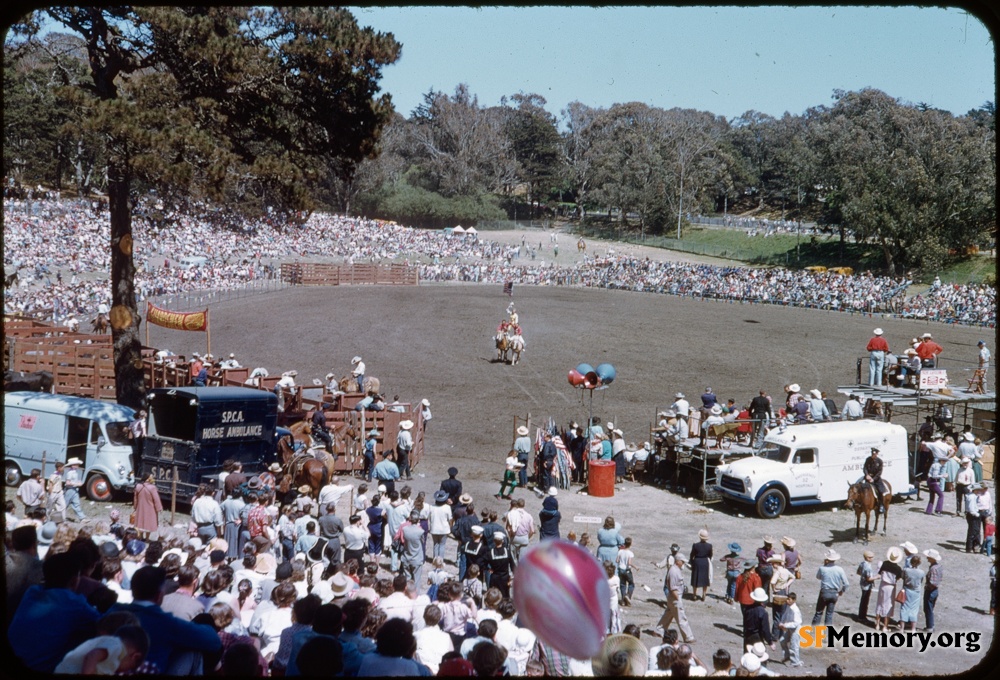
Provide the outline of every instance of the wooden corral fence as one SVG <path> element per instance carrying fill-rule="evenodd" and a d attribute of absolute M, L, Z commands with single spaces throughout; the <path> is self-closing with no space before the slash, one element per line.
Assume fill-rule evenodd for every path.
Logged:
<path fill-rule="evenodd" d="M 281 281 L 295 285 L 325 286 L 344 285 L 417 285 L 419 281 L 418 268 L 403 264 L 389 264 L 385 265 L 367 264 L 340 265 L 324 263 L 310 263 L 282 263 L 280 270 Z"/>
<path fill-rule="evenodd" d="M 110 335 L 63 334 L 46 337 L 33 336 L 14 338 L 10 345 L 11 358 L 10 363 L 12 370 L 25 372 L 48 371 L 53 374 L 54 392 L 61 394 L 69 394 L 99 399 L 116 399 L 113 351 Z"/>

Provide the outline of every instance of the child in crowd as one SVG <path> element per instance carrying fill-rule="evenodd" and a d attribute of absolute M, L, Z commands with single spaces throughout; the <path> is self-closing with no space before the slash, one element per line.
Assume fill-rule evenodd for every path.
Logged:
<path fill-rule="evenodd" d="M 477 607 L 481 607 L 483 602 L 483 583 L 480 579 L 480 567 L 476 564 L 471 564 L 467 567 L 466 576 L 462 583 L 462 589 L 464 597 L 471 598 Z"/>
<path fill-rule="evenodd" d="M 97 624 L 97 636 L 86 641 L 67 653 L 55 670 L 55 674 L 94 675 L 108 675 L 128 673 L 138 668 L 144 660 L 149 648 L 149 638 L 133 614 L 126 612 L 114 612 L 103 617 Z"/>
<path fill-rule="evenodd" d="M 984 539 L 981 552 L 988 556 L 993 556 L 993 551 L 995 531 L 995 520 L 993 515 L 990 515 L 985 518 L 984 529 Z"/>
<path fill-rule="evenodd" d="M 431 602 L 437 601 L 437 593 L 440 585 L 449 579 L 451 575 L 444 567 L 443 557 L 437 556 L 432 561 L 433 568 L 428 577 L 428 583 L 429 587 L 427 595 Z"/>

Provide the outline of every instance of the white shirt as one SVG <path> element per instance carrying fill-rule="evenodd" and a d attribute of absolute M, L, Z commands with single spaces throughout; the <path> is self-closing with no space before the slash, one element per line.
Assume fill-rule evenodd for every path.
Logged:
<path fill-rule="evenodd" d="M 509 652 L 515 648 L 519 627 L 513 623 L 511 619 L 501 619 L 498 623 L 498 628 L 494 640 L 497 644 L 505 648 Z"/>
<path fill-rule="evenodd" d="M 672 409 L 681 416 L 686 417 L 689 415 L 690 408 L 690 404 L 686 399 L 680 398 L 675 401 L 672 405 Z"/>
<path fill-rule="evenodd" d="M 983 346 L 979 351 L 979 363 L 981 368 L 985 368 L 989 365 L 991 354 L 987 347 Z"/>
<path fill-rule="evenodd" d="M 258 636 L 261 641 L 260 654 L 265 657 L 269 654 L 277 653 L 280 642 L 281 632 L 292 625 L 292 607 L 276 608 L 265 610 L 257 620 L 256 625 L 252 622 L 249 632 Z"/>
<path fill-rule="evenodd" d="M 219 526 L 224 524 L 223 516 L 220 504 L 211 496 L 205 495 L 198 498 L 192 503 L 191 512 L 191 519 L 197 524 L 206 524 L 210 523 Z"/>
<path fill-rule="evenodd" d="M 848 399 L 841 412 L 841 419 L 860 418 L 863 416 L 863 410 L 860 402 L 854 399 Z"/>
<path fill-rule="evenodd" d="M 414 601 L 403 592 L 393 592 L 392 594 L 380 600 L 378 607 L 386 613 L 387 619 L 397 618 L 412 622 L 413 618 Z"/>
<path fill-rule="evenodd" d="M 318 497 L 318 503 L 321 509 L 325 510 L 326 505 L 330 503 L 339 504 L 341 498 L 354 488 L 350 485 L 333 484 L 331 483 L 321 488 Z"/>
<path fill-rule="evenodd" d="M 436 535 L 449 534 L 451 531 L 451 520 L 453 515 L 451 506 L 445 504 L 440 505 L 435 505 L 430 507 L 428 513 L 428 520 L 429 532 Z"/>
<path fill-rule="evenodd" d="M 352 371 L 352 375 L 356 376 L 359 375 L 364 375 L 366 367 L 363 361 L 358 362 Z"/>
<path fill-rule="evenodd" d="M 443 655 L 454 650 L 452 640 L 450 635 L 436 626 L 430 626 L 413 633 L 418 645 L 413 659 L 427 666 L 433 676 L 437 674 Z"/>

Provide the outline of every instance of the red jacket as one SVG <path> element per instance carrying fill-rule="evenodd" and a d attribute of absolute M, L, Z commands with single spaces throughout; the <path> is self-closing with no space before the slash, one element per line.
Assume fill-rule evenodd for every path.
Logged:
<path fill-rule="evenodd" d="M 888 352 L 889 348 L 888 344 L 882 336 L 873 336 L 870 340 L 866 348 L 867 351 L 880 351 Z"/>
<path fill-rule="evenodd" d="M 757 588 L 762 586 L 761 578 L 755 570 L 745 570 L 736 580 L 736 599 L 739 603 L 747 605 L 753 605 L 754 601 L 750 595 Z"/>

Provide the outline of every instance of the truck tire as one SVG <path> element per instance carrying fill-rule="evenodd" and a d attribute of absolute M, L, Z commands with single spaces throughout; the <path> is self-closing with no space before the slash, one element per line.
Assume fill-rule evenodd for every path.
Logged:
<path fill-rule="evenodd" d="M 22 474 L 17 464 L 9 461 L 5 465 L 5 482 L 7 486 L 15 487 L 19 486 L 22 480 Z"/>
<path fill-rule="evenodd" d="M 99 501 L 103 502 L 110 501 L 112 497 L 112 488 L 107 478 L 100 474 L 95 473 L 90 476 L 87 481 L 85 487 L 87 496 L 94 501 Z"/>
<path fill-rule="evenodd" d="M 783 513 L 787 505 L 787 501 L 784 494 L 780 489 L 772 488 L 764 492 L 756 502 L 756 507 L 758 515 L 762 518 L 767 519 L 776 519 Z"/>

